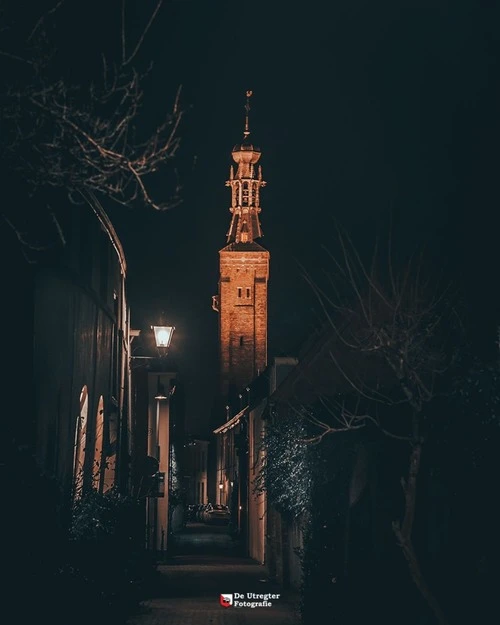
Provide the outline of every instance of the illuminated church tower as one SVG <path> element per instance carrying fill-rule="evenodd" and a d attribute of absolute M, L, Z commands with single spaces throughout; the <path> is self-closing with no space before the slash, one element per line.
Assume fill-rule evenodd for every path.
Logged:
<path fill-rule="evenodd" d="M 260 149 L 250 140 L 249 119 L 249 102 L 252 92 L 247 91 L 245 125 L 243 142 L 236 145 L 232 151 L 232 157 L 237 167 L 231 165 L 229 179 L 226 184 L 231 190 L 231 221 L 227 237 L 227 245 L 219 251 L 220 261 L 219 294 L 214 297 L 213 307 L 219 314 L 219 336 L 221 391 L 223 396 L 229 396 L 249 384 L 267 366 L 267 286 L 269 274 L 269 252 L 255 241 L 263 236 L 259 218 L 260 208 L 260 191 L 267 184 L 263 181 L 261 166 L 257 164 L 261 156 Z"/>

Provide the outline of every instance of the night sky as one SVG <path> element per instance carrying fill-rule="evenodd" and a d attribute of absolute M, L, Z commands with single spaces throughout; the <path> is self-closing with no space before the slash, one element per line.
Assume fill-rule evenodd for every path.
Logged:
<path fill-rule="evenodd" d="M 498 200 L 499 92 L 498 70 L 500 9 L 496 3 L 475 1 L 377 2 L 351 0 L 339 3 L 231 2 L 171 2 L 164 5 L 144 44 L 140 58 L 154 60 L 154 67 L 145 85 L 145 112 L 153 118 L 171 105 L 177 86 L 183 84 L 182 103 L 186 110 L 182 131 L 182 144 L 177 164 L 184 183 L 183 205 L 165 213 L 109 207 L 128 259 L 128 291 L 134 328 L 147 329 L 164 309 L 167 320 L 177 327 L 170 356 L 186 380 L 188 418 L 192 427 L 202 432 L 212 404 L 217 360 L 217 314 L 211 310 L 211 296 L 217 292 L 218 250 L 223 247 L 230 220 L 230 193 L 226 187 L 233 145 L 242 139 L 246 89 L 254 90 L 250 120 L 253 140 L 261 147 L 263 174 L 268 184 L 261 195 L 263 244 L 272 253 L 269 292 L 269 355 L 294 352 L 315 322 L 313 299 L 298 270 L 298 261 L 317 272 L 327 262 L 318 247 L 333 244 L 335 219 L 346 227 L 361 251 L 369 248 L 377 231 L 383 232 L 392 216 L 395 246 L 402 252 L 426 243 L 438 267 L 451 267 L 466 292 L 472 316 L 477 315 L 485 339 L 491 342 L 499 308 Z M 98 20 L 90 7 L 86 19 L 64 43 L 75 51 L 71 66 L 87 63 L 85 51 L 116 44 L 115 8 Z M 148 0 L 133 19 L 138 30 L 155 2 Z M 167 176 L 154 187 L 159 196 L 168 196 Z"/>

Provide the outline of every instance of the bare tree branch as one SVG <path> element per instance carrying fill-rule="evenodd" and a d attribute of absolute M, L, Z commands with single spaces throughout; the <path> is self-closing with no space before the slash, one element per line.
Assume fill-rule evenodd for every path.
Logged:
<path fill-rule="evenodd" d="M 133 51 L 130 56 L 126 59 L 125 52 L 124 36 L 125 22 L 125 17 L 124 0 L 123 0 L 122 5 L 123 24 L 122 29 L 123 62 L 123 66 L 129 65 L 137 55 L 143 43 L 145 38 L 155 19 L 163 3 L 163 0 L 158 0 L 157 4 L 151 15 L 149 20 L 140 37 Z"/>
<path fill-rule="evenodd" d="M 437 397 L 436 382 L 453 364 L 456 353 L 448 344 L 451 331 L 456 325 L 456 310 L 450 303 L 450 287 L 423 277 L 424 255 L 413 255 L 398 274 L 393 266 L 391 244 L 392 226 L 389 237 L 387 285 L 379 279 L 378 264 L 379 246 L 377 241 L 373 251 L 371 266 L 367 269 L 349 236 L 337 228 L 340 252 L 338 256 L 328 251 L 327 255 L 337 273 L 333 277 L 328 276 L 327 287 L 321 286 L 309 272 L 303 270 L 303 274 L 316 297 L 325 319 L 336 339 L 325 352 L 335 367 L 336 374 L 344 384 L 340 385 L 336 377 L 332 377 L 332 387 L 348 387 L 344 394 L 355 394 L 358 398 L 354 411 L 349 411 L 345 405 L 322 395 L 323 391 L 316 394 L 316 409 L 301 406 L 298 410 L 319 432 L 303 439 L 303 443 L 318 444 L 327 436 L 362 428 L 371 423 L 386 436 L 410 444 L 407 479 L 401 481 L 405 498 L 402 522 L 393 524 L 393 530 L 405 557 L 412 577 L 418 589 L 441 625 L 448 624 L 436 598 L 425 581 L 413 546 L 412 537 L 416 506 L 416 488 L 425 433 L 425 407 Z M 381 418 L 376 407 L 384 404 L 401 407 L 398 428 L 386 427 L 387 415 Z M 362 368 L 370 357 L 375 364 L 374 370 Z M 378 391 L 380 379 L 389 394 Z"/>
<path fill-rule="evenodd" d="M 140 203 L 159 211 L 171 209 L 181 203 L 182 188 L 177 171 L 172 165 L 180 143 L 179 133 L 183 114 L 180 105 L 181 86 L 177 91 L 172 108 L 150 134 L 141 136 L 138 129 L 144 126 L 141 116 L 144 108 L 142 82 L 146 74 L 139 74 L 132 65 L 164 1 L 157 2 L 131 54 L 117 65 L 110 63 L 102 54 L 102 76 L 84 87 L 82 83 L 72 83 L 66 79 L 54 79 L 51 69 L 53 50 L 46 35 L 46 21 L 64 4 L 62 0 L 39 18 L 28 39 L 30 57 L 24 58 L 9 51 L 0 52 L 2 56 L 23 62 L 32 67 L 31 75 L 8 88 L 2 99 L 0 111 L 4 132 L 1 156 L 12 170 L 19 173 L 32 194 L 45 187 L 66 189 L 68 193 L 89 190 L 103 195 L 124 206 L 131 206 Z M 151 183 L 153 175 L 169 166 L 173 177 L 169 182 L 172 195 L 159 202 L 153 195 Z M 126 50 L 124 12 L 122 18 L 122 55 Z"/>
<path fill-rule="evenodd" d="M 122 0 L 121 7 L 121 43 L 122 49 L 121 54 L 122 64 L 124 64 L 126 59 L 126 37 L 125 30 L 126 32 L 125 19 L 125 1 L 127 0 Z"/>
<path fill-rule="evenodd" d="M 36 23 L 30 34 L 27 39 L 28 42 L 30 42 L 47 17 L 54 14 L 60 7 L 64 4 L 65 0 L 59 0 L 55 6 L 51 9 L 42 15 Z"/>
<path fill-rule="evenodd" d="M 33 62 L 28 59 L 19 56 L 8 52 L 6 51 L 0 50 L 0 55 L 20 62 L 25 63 L 29 65 L 33 65 Z"/>

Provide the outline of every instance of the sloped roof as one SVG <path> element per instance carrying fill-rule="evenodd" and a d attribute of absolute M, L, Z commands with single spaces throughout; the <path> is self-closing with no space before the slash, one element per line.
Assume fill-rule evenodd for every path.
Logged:
<path fill-rule="evenodd" d="M 243 416 L 247 413 L 249 407 L 247 405 L 246 407 L 221 426 L 212 432 L 215 434 L 225 433 L 227 431 L 238 425 Z"/>
<path fill-rule="evenodd" d="M 246 252 L 267 252 L 267 250 L 263 247 L 254 241 L 250 241 L 252 242 L 248 242 L 230 243 L 219 251 L 226 251 L 233 252 L 231 251 Z"/>

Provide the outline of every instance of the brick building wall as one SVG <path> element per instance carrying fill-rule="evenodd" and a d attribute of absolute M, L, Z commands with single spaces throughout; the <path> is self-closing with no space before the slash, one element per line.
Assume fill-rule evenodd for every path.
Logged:
<path fill-rule="evenodd" d="M 219 313 L 221 380 L 222 394 L 227 395 L 231 388 L 240 389 L 247 385 L 267 366 L 267 284 L 269 272 L 269 252 L 255 243 L 227 245 L 220 253 Z"/>

